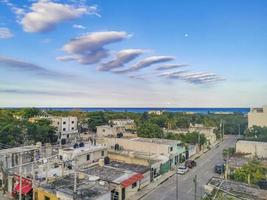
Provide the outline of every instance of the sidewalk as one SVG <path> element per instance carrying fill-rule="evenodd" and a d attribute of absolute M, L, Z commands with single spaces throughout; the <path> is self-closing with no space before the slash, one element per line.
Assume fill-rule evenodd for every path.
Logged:
<path fill-rule="evenodd" d="M 162 183 L 166 181 L 175 174 L 176 171 L 174 170 L 172 171 L 170 171 L 162 175 L 157 179 L 150 183 L 150 184 L 143 188 L 132 196 L 129 197 L 129 199 L 134 200 L 138 200 L 145 196 L 146 195 L 151 192 L 155 189 Z M 214 147 L 222 142 L 223 141 L 218 141 L 217 143 L 213 145 L 210 149 L 205 149 L 192 156 L 190 159 L 192 160 L 196 160 L 197 159 L 207 152 L 213 148 L 216 148 Z"/>

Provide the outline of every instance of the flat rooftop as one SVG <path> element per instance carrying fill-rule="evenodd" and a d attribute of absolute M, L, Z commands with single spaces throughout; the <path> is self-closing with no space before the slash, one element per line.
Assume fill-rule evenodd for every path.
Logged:
<path fill-rule="evenodd" d="M 84 173 L 92 176 L 96 176 L 100 178 L 101 180 L 114 183 L 119 184 L 125 180 L 131 177 L 137 173 L 134 172 L 125 170 L 109 166 L 104 166 L 102 167 L 98 165 L 82 170 Z"/>
<path fill-rule="evenodd" d="M 134 164 L 129 164 L 124 162 L 112 161 L 110 163 L 105 166 L 109 166 L 112 167 L 126 170 L 135 172 L 140 173 L 144 173 L 150 170 L 150 168 L 146 166 Z"/>
<path fill-rule="evenodd" d="M 0 155 L 10 154 L 11 153 L 19 153 L 35 150 L 39 150 L 39 148 L 34 145 L 30 145 L 32 146 L 24 146 L 11 148 L 3 149 L 0 150 Z"/>
<path fill-rule="evenodd" d="M 267 190 L 264 190 L 256 188 L 244 183 L 227 180 L 220 178 L 214 177 L 209 181 L 208 185 L 217 188 L 221 187 L 220 188 L 222 192 L 227 192 L 227 193 L 237 197 L 242 197 L 246 199 L 253 199 L 262 200 L 266 200 L 267 194 Z"/>
<path fill-rule="evenodd" d="M 85 179 L 79 179 L 78 177 L 77 184 L 77 190 L 78 199 L 83 199 L 87 200 L 88 199 L 92 200 L 97 198 L 110 192 L 109 187 L 107 183 L 102 183 L 89 181 Z M 72 197 L 73 196 L 74 184 L 74 174 L 73 174 L 60 178 L 48 184 L 42 184 L 41 187 L 42 188 L 46 190 L 55 194 L 59 192 Z"/>
<path fill-rule="evenodd" d="M 173 145 L 180 144 L 181 142 L 182 141 L 174 140 L 165 139 L 155 138 L 138 138 L 140 137 L 136 138 L 131 139 L 131 140 L 150 143 L 160 144 Z"/>

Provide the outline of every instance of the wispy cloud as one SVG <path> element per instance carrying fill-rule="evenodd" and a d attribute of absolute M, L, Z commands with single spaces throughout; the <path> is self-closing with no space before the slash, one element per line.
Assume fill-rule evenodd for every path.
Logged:
<path fill-rule="evenodd" d="M 104 47 L 109 44 L 118 42 L 123 40 L 130 36 L 125 32 L 108 31 L 106 32 L 97 32 L 89 33 L 85 35 L 75 38 L 71 40 L 61 48 L 70 55 L 61 56 L 57 57 L 57 60 L 64 61 L 76 61 L 80 63 L 81 64 L 92 64 L 100 62 L 103 59 L 109 56 L 109 50 Z"/>
<path fill-rule="evenodd" d="M 109 71 L 115 68 L 125 67 L 124 66 L 124 65 L 130 62 L 145 52 L 145 50 L 141 49 L 125 49 L 116 53 L 116 57 L 115 59 L 101 65 L 101 68 L 100 66 L 99 71 Z"/>
<path fill-rule="evenodd" d="M 48 90 L 50 91 L 44 90 L 39 90 L 21 89 L 1 89 L 0 87 L 0 93 L 11 94 L 29 95 L 40 95 L 57 96 L 90 96 L 87 93 L 71 91 L 54 91 Z"/>
<path fill-rule="evenodd" d="M 13 34 L 8 28 L 4 27 L 0 27 L 0 39 L 8 39 L 13 37 L 14 35 Z"/>
<path fill-rule="evenodd" d="M 76 29 L 86 29 L 86 27 L 82 25 L 76 24 L 75 23 L 72 27 Z"/>
<path fill-rule="evenodd" d="M 196 84 L 212 83 L 213 82 L 223 81 L 226 80 L 222 77 L 214 73 L 200 72 L 180 71 L 176 71 L 178 72 L 168 72 L 158 75 L 159 77 L 163 77 L 171 79 L 178 79 L 190 82 Z"/>
<path fill-rule="evenodd" d="M 36 74 L 37 75 L 49 77 L 47 76 L 53 76 L 57 77 L 60 76 L 64 76 L 61 73 L 49 70 L 38 65 L 32 63 L 26 62 L 13 58 L 8 57 L 0 56 L 0 67 L 3 68 L 10 69 L 14 69 L 24 71 L 32 72 Z"/>
<path fill-rule="evenodd" d="M 31 7 L 30 6 L 30 11 L 25 13 L 22 18 L 20 22 L 22 24 L 24 31 L 29 32 L 47 32 L 53 30 L 56 26 L 58 24 L 62 22 L 78 18 L 82 16 L 87 14 L 98 15 L 97 7 L 93 6 L 79 5 L 78 6 L 53 2 L 49 0 L 40 0 L 37 2 L 33 3 Z"/>
<path fill-rule="evenodd" d="M 187 64 L 166 64 L 162 66 L 156 68 L 156 70 L 162 71 L 163 70 L 175 69 L 178 68 L 190 66 Z"/>
<path fill-rule="evenodd" d="M 175 60 L 175 57 L 169 56 L 149 56 L 151 57 L 147 57 L 141 60 L 130 68 L 128 69 L 117 71 L 113 71 L 116 73 L 125 73 L 130 72 L 137 71 L 144 68 L 149 67 L 155 64 L 166 62 L 172 61 Z"/>

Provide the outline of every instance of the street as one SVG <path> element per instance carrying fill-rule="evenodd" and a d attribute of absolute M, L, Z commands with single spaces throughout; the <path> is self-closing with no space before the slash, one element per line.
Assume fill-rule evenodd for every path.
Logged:
<path fill-rule="evenodd" d="M 214 176 L 218 176 L 219 175 L 214 173 L 214 166 L 219 163 L 223 161 L 222 154 L 223 149 L 230 147 L 235 147 L 236 137 L 232 136 L 226 136 L 223 142 L 219 144 L 219 146 L 213 148 L 209 151 L 196 160 L 197 166 L 184 175 L 178 175 L 178 200 L 194 200 L 195 196 L 195 189 L 194 178 L 197 174 L 197 188 L 196 195 L 198 200 L 199 200 L 204 193 L 204 185 L 208 182 L 210 178 Z M 175 182 L 176 178 L 175 175 L 163 183 L 154 190 L 141 199 L 148 200 L 176 200 L 176 186 Z"/>

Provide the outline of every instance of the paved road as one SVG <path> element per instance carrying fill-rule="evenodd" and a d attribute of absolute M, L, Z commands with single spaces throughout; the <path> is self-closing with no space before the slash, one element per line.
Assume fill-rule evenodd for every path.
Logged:
<path fill-rule="evenodd" d="M 213 176 L 219 176 L 214 173 L 214 167 L 216 163 L 222 162 L 223 158 L 222 157 L 222 152 L 224 148 L 233 147 L 235 146 L 236 138 L 232 136 L 226 136 L 225 140 L 220 144 L 218 148 L 215 147 L 200 157 L 197 161 L 197 166 L 184 175 L 178 175 L 178 200 L 194 200 L 194 184 L 193 179 L 197 173 L 198 186 L 197 184 L 197 199 L 199 200 L 204 193 L 204 186 L 209 180 Z M 159 186 L 153 191 L 144 197 L 143 200 L 176 200 L 176 185 L 175 183 L 176 177 L 174 176 Z"/>

